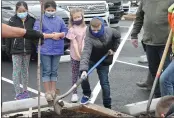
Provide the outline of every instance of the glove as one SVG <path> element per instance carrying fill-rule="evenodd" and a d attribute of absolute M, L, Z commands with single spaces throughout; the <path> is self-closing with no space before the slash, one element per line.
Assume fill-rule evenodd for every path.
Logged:
<path fill-rule="evenodd" d="M 109 55 L 114 55 L 115 52 L 111 49 L 109 51 Z"/>
<path fill-rule="evenodd" d="M 85 71 L 83 71 L 81 75 L 82 80 L 83 79 L 87 78 L 87 72 Z"/>
<path fill-rule="evenodd" d="M 37 39 L 41 38 L 42 41 L 44 38 L 43 34 L 38 31 L 34 30 L 26 30 L 26 33 L 23 37 L 27 39 Z"/>

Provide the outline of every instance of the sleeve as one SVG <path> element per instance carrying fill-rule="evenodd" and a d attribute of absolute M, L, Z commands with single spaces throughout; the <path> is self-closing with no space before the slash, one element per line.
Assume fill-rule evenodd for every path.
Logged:
<path fill-rule="evenodd" d="M 131 34 L 131 38 L 133 39 L 137 39 L 138 38 L 138 34 L 139 34 L 143 25 L 144 15 L 144 11 L 142 9 L 143 5 L 143 1 L 141 1 L 136 14 L 136 20 L 135 18 L 133 29 Z"/>
<path fill-rule="evenodd" d="M 66 39 L 67 38 L 70 40 L 74 40 L 76 37 L 75 33 L 73 32 L 73 28 L 70 28 L 67 33 L 66 35 Z"/>
<path fill-rule="evenodd" d="M 113 35 L 112 38 L 113 42 L 113 46 L 112 50 L 115 52 L 117 49 L 120 43 L 121 35 L 121 33 L 117 30 L 112 28 Z"/>
<path fill-rule="evenodd" d="M 61 28 L 60 32 L 64 32 L 66 37 L 67 31 L 68 33 L 68 28 L 66 26 L 65 21 L 64 23 L 63 19 L 61 19 Z"/>
<path fill-rule="evenodd" d="M 80 65 L 80 72 L 84 71 L 88 71 L 89 66 L 89 62 L 92 50 L 93 46 L 92 42 L 91 41 L 87 36 L 85 39 L 85 43 L 81 58 Z"/>
<path fill-rule="evenodd" d="M 40 21 L 41 20 L 37 19 L 34 24 L 33 29 L 34 30 L 39 31 L 40 29 Z"/>

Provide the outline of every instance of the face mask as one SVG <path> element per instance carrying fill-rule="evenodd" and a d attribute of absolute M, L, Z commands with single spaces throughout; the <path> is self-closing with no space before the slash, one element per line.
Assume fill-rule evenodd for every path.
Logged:
<path fill-rule="evenodd" d="M 24 12 L 22 13 L 17 13 L 17 16 L 22 19 L 27 17 L 28 13 L 29 12 Z"/>
<path fill-rule="evenodd" d="M 95 37 L 99 38 L 104 35 L 104 27 L 103 25 L 99 31 L 92 31 L 91 26 L 89 29 L 92 35 Z"/>
<path fill-rule="evenodd" d="M 79 18 L 73 21 L 73 25 L 81 25 L 83 21 L 83 20 L 82 16 L 81 18 Z"/>
<path fill-rule="evenodd" d="M 55 17 L 56 16 L 56 12 L 51 12 L 45 11 L 45 15 L 48 17 Z"/>

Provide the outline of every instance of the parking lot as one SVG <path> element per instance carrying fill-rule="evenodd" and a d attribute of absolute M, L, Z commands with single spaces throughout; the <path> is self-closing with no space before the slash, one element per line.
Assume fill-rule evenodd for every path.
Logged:
<path fill-rule="evenodd" d="M 117 59 L 115 60 L 109 75 L 109 79 L 111 88 L 112 104 L 113 109 L 116 110 L 120 110 L 122 106 L 131 103 L 146 100 L 148 99 L 149 92 L 138 88 L 135 83 L 139 81 L 142 81 L 146 79 L 147 73 L 148 72 L 147 65 L 143 65 L 138 63 L 138 60 L 140 56 L 144 54 L 140 41 L 139 43 L 139 47 L 136 49 L 133 47 L 130 41 L 130 37 L 129 36 L 126 40 Z M 2 102 L 10 101 L 14 100 L 15 94 L 15 93 L 12 80 L 12 63 L 8 61 L 2 61 Z M 57 88 L 59 88 L 61 92 L 62 93 L 66 92 L 71 86 L 71 67 L 70 62 L 62 62 L 59 67 L 59 74 L 58 79 Z M 36 97 L 37 95 L 37 81 L 36 77 L 37 67 L 37 63 L 33 61 L 30 63 L 29 74 L 29 90 L 32 97 Z M 120 21 L 119 25 L 120 26 L 116 28 L 121 32 L 122 38 L 123 41 L 125 37 L 126 36 L 129 29 L 133 22 L 131 21 Z M 91 90 L 95 88 L 98 81 L 98 77 L 95 71 L 90 75 Z M 95 101 L 96 104 L 102 105 L 102 101 L 101 92 L 97 95 L 93 95 L 98 97 Z M 80 97 L 82 96 L 82 92 L 80 87 L 79 86 L 78 92 Z M 64 99 L 67 101 L 70 101 L 70 96 Z M 96 89 L 93 91 L 95 94 L 98 89 Z M 43 85 L 42 88 L 42 93 L 44 92 L 43 89 Z M 140 34 L 139 39 L 141 39 L 141 35 Z"/>

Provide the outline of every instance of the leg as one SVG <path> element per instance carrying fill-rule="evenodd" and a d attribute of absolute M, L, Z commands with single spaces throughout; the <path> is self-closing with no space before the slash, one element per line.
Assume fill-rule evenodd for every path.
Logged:
<path fill-rule="evenodd" d="M 162 74 L 160 78 L 160 84 L 161 96 L 172 95 L 174 95 L 173 93 L 174 91 L 173 92 L 174 87 L 173 89 L 174 82 L 174 78 L 173 80 L 174 76 L 174 59 L 165 70 Z"/>
<path fill-rule="evenodd" d="M 151 46 L 147 45 L 146 48 L 146 52 L 148 60 L 149 68 L 151 75 L 152 73 L 153 80 L 155 78 L 156 74 L 157 71 L 160 63 L 160 57 L 158 53 L 158 48 L 155 46 Z M 159 83 L 158 83 L 155 90 L 155 97 L 160 97 Z"/>
<path fill-rule="evenodd" d="M 56 84 L 58 77 L 58 65 L 59 67 L 60 56 L 54 55 L 53 57 L 52 55 L 51 66 L 51 91 L 55 91 L 56 89 Z"/>
<path fill-rule="evenodd" d="M 28 82 L 29 74 L 28 70 L 29 68 L 30 56 L 32 55 L 23 55 L 22 58 L 23 56 L 22 61 L 22 65 L 21 76 L 23 87 L 23 91 L 27 91 Z"/>
<path fill-rule="evenodd" d="M 51 82 L 50 84 L 51 78 L 51 56 L 47 55 L 41 55 L 41 59 L 42 69 L 42 79 L 44 84 L 44 88 L 46 93 L 50 92 L 50 86 Z"/>
<path fill-rule="evenodd" d="M 110 87 L 108 77 L 109 70 L 109 66 L 105 66 L 99 65 L 101 66 L 97 67 L 97 72 L 99 77 L 100 83 L 102 89 L 103 99 L 103 105 L 107 108 L 111 108 L 111 102 L 110 91 Z"/>
<path fill-rule="evenodd" d="M 77 61 L 72 58 L 71 59 L 72 73 L 72 86 L 76 83 L 79 76 L 79 73 L 80 61 Z M 77 94 L 77 88 L 76 91 L 75 89 L 73 93 L 76 94 Z"/>
<path fill-rule="evenodd" d="M 91 96 L 91 92 L 90 85 L 88 79 L 84 80 L 83 80 L 81 85 L 83 92 L 84 95 L 90 97 Z M 95 63 L 91 62 L 89 64 L 89 69 L 91 69 L 94 64 Z"/>
<path fill-rule="evenodd" d="M 12 76 L 14 84 L 14 86 L 16 94 L 17 96 L 20 92 L 21 94 L 20 89 L 20 79 L 21 67 L 22 59 L 22 55 L 12 55 L 13 67 L 13 72 Z"/>

